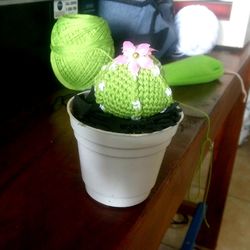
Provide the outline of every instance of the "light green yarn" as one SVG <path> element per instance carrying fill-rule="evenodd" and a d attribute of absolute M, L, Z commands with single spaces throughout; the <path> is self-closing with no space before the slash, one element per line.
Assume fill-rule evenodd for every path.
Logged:
<path fill-rule="evenodd" d="M 113 41 L 109 27 L 106 21 L 100 17 L 92 15 L 82 14 L 76 14 L 72 15 L 67 15 L 59 17 L 53 27 L 51 34 L 51 51 L 50 58 L 53 71 L 59 81 L 67 88 L 75 90 L 83 90 L 93 85 L 93 80 L 103 65 L 109 62 L 114 55 L 114 46 Z"/>
<path fill-rule="evenodd" d="M 95 93 L 96 101 L 104 111 L 119 117 L 126 118 L 139 119 L 144 117 L 148 117 L 163 111 L 173 102 L 172 93 L 166 81 L 160 76 L 154 76 L 150 70 L 146 69 L 141 69 L 136 80 L 133 76 L 130 71 L 128 71 L 127 65 L 115 65 L 111 63 L 104 67 L 95 79 Z"/>

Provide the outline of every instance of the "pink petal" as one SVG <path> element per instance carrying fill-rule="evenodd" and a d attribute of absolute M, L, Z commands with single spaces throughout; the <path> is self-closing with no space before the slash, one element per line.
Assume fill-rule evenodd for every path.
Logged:
<path fill-rule="evenodd" d="M 124 41 L 123 44 L 123 54 L 128 57 L 132 56 L 136 49 L 136 48 L 132 42 L 128 41 Z"/>
<path fill-rule="evenodd" d="M 140 69 L 139 65 L 134 61 L 130 61 L 128 65 L 128 69 L 133 75 L 137 76 Z"/>
<path fill-rule="evenodd" d="M 120 55 L 118 56 L 114 59 L 115 63 L 120 64 L 127 64 L 128 62 L 128 58 L 127 57 L 123 55 Z"/>
<path fill-rule="evenodd" d="M 140 67 L 147 69 L 152 69 L 154 66 L 153 60 L 149 57 L 147 56 L 142 56 L 137 59 L 137 63 L 138 63 Z"/>
<path fill-rule="evenodd" d="M 151 55 L 151 53 L 150 44 L 146 43 L 142 43 L 138 45 L 136 49 L 136 53 L 137 51 L 141 56 L 150 55 Z"/>

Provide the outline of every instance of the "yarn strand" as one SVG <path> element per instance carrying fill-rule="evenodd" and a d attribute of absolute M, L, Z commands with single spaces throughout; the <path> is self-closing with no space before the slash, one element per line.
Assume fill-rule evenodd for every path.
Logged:
<path fill-rule="evenodd" d="M 211 155 L 209 161 L 209 167 L 208 171 L 207 180 L 205 191 L 203 197 L 203 201 L 206 205 L 207 201 L 208 193 L 210 186 L 211 182 L 212 170 L 212 164 L 213 154 L 214 144 L 210 137 L 211 123 L 209 115 L 205 112 L 190 105 L 179 102 L 182 106 L 186 107 L 198 113 L 202 114 L 205 118 L 207 122 L 207 128 L 206 133 L 203 140 L 201 144 L 199 157 L 196 168 L 198 172 L 199 176 L 199 182 L 198 193 L 195 198 L 196 201 L 199 198 L 201 190 L 201 169 L 203 161 L 205 157 L 206 149 L 207 145 L 209 147 L 208 149 L 211 153 Z M 210 227 L 206 217 L 206 214 L 204 214 L 204 221 L 208 228 L 209 227 Z M 191 183 L 190 185 L 188 195 L 189 200 L 191 200 L 190 192 L 191 190 Z"/>
<path fill-rule="evenodd" d="M 227 70 L 223 73 L 228 74 L 235 75 L 238 79 L 240 83 L 241 88 L 243 96 L 243 102 L 245 103 L 247 99 L 247 92 L 245 87 L 244 82 L 241 76 L 236 72 L 228 70 Z"/>

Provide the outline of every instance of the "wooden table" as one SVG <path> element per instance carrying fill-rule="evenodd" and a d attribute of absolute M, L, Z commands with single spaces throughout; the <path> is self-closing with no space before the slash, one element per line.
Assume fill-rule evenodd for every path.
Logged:
<path fill-rule="evenodd" d="M 170 225 L 172 219 L 178 209 L 186 210 L 190 209 L 183 200 L 193 177 L 202 141 L 206 132 L 207 123 L 203 117 L 186 116 L 171 144 L 167 149 L 157 182 L 149 198 L 141 204 L 127 208 L 112 208 L 98 203 L 87 195 L 81 178 L 76 141 L 69 123 L 69 119 L 64 105 L 52 111 L 45 103 L 45 107 L 27 114 L 21 115 L 1 132 L 0 181 L 0 249 L 34 249 L 38 250 L 79 249 L 110 250 L 114 249 L 149 250 L 157 249 L 165 232 Z M 244 107 L 240 85 L 238 79 L 232 75 L 225 75 L 219 80 L 211 83 L 193 86 L 173 88 L 175 99 L 196 107 L 209 114 L 211 121 L 211 137 L 214 141 L 215 149 L 214 153 L 212 179 L 207 201 L 208 205 L 207 218 L 211 227 L 202 226 L 197 243 L 205 247 L 215 249 L 234 162 Z M 239 73 L 243 78 L 247 88 L 250 80 L 250 44 L 243 49 L 226 49 L 218 48 L 211 54 L 225 63 L 225 68 Z"/>

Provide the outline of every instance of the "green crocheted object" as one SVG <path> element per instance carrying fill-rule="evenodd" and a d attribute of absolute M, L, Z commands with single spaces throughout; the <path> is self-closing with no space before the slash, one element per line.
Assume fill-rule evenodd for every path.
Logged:
<path fill-rule="evenodd" d="M 151 54 L 150 57 L 153 61 L 150 69 L 141 67 L 135 75 L 129 68 L 129 63 L 117 63 L 114 61 L 104 66 L 95 79 L 94 83 L 95 87 L 95 93 L 96 101 L 104 112 L 107 112 L 119 117 L 125 118 L 138 119 L 151 116 L 164 111 L 169 105 L 173 103 L 172 92 L 165 79 L 161 76 L 158 62 Z M 134 57 L 139 55 L 133 54 Z"/>

